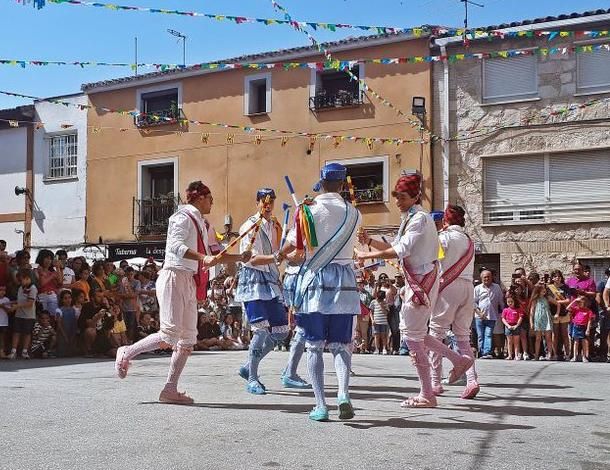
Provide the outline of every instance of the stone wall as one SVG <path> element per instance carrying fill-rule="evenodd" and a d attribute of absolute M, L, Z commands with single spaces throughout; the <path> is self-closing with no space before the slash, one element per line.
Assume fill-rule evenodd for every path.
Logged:
<path fill-rule="evenodd" d="M 586 102 L 594 98 L 609 98 L 610 94 L 600 95 L 574 96 L 576 89 L 576 54 L 538 56 L 539 99 L 505 104 L 481 104 L 482 88 L 482 61 L 477 59 L 464 60 L 449 64 L 450 135 L 454 135 L 488 126 L 511 126 L 505 129 L 474 138 L 450 142 L 450 202 L 463 205 L 468 211 L 468 230 L 479 243 L 482 253 L 499 253 L 501 257 L 501 278 L 507 280 L 515 267 L 537 268 L 541 273 L 554 268 L 569 270 L 572 262 L 579 258 L 610 258 L 610 222 L 497 226 L 483 226 L 483 168 L 481 156 L 548 151 L 582 150 L 595 147 L 607 147 L 610 153 L 610 100 L 554 117 L 541 118 L 539 110 L 556 110 L 570 104 Z M 538 46 L 543 47 L 559 47 L 572 44 L 568 42 L 550 44 L 545 40 L 523 40 L 472 43 L 467 52 L 460 45 L 448 48 L 448 53 L 479 52 Z M 442 171 L 442 149 L 440 143 L 433 148 L 435 184 L 435 204 L 438 208 L 442 203 L 443 190 Z M 443 63 L 436 63 L 433 72 L 433 96 L 440 96 L 445 91 L 443 85 Z M 434 108 L 433 122 L 435 133 L 440 135 L 442 106 L 442 97 L 438 106 Z"/>

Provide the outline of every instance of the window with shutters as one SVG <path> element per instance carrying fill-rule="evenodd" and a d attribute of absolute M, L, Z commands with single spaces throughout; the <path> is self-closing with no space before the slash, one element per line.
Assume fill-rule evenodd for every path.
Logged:
<path fill-rule="evenodd" d="M 339 163 L 343 165 L 347 168 L 347 174 L 351 179 L 353 186 L 354 196 L 358 204 L 366 204 L 364 203 L 376 204 L 388 202 L 390 190 L 389 184 L 389 165 L 388 156 L 375 156 L 371 157 L 355 158 L 328 161 L 325 163 Z M 342 193 L 345 199 L 350 200 L 352 196 L 348 190 Z"/>
<path fill-rule="evenodd" d="M 484 223 L 498 225 L 549 223 L 596 222 L 610 219 L 610 149 L 578 151 L 532 155 L 493 157 L 484 159 L 483 190 Z"/>
<path fill-rule="evenodd" d="M 271 111 L 271 73 L 266 73 L 264 74 L 251 75 L 245 77 L 244 106 L 244 115 L 254 115 L 270 113 Z"/>
<path fill-rule="evenodd" d="M 584 94 L 610 91 L 610 44 L 589 44 L 580 46 L 586 50 L 576 55 L 577 65 L 577 93 Z"/>
<path fill-rule="evenodd" d="M 537 57 L 535 56 L 521 56 L 506 58 L 501 58 L 487 59 L 483 60 L 483 88 L 482 99 L 484 103 L 495 103 L 535 98 L 539 97 L 538 96 Z"/>

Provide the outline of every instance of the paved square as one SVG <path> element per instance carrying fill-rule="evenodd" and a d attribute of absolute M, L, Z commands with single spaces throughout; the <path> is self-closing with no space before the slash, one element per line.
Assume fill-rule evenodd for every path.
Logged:
<path fill-rule="evenodd" d="M 355 356 L 351 392 L 357 416 L 351 421 L 339 422 L 333 406 L 329 423 L 313 423 L 306 418 L 313 403 L 312 393 L 286 390 L 279 385 L 279 374 L 287 358 L 287 352 L 274 352 L 262 363 L 262 379 L 271 393 L 262 397 L 248 395 L 236 371 L 246 352 L 211 352 L 192 355 L 180 384 L 197 402 L 191 407 L 158 404 L 156 399 L 165 379 L 169 361 L 167 357 L 146 356 L 135 361 L 125 382 L 113 377 L 113 362 L 88 359 L 0 362 L 0 468 L 13 470 L 163 469 L 417 469 L 610 469 L 610 364 L 478 361 L 483 391 L 475 401 L 459 400 L 460 387 L 451 387 L 435 410 L 401 410 L 398 405 L 405 395 L 416 391 L 417 383 L 411 362 L 405 357 Z M 334 405 L 335 381 L 330 355 L 325 355 L 330 403 Z"/>

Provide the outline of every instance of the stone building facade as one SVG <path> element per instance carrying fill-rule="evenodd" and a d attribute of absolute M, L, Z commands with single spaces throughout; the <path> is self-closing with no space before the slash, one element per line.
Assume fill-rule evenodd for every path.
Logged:
<path fill-rule="evenodd" d="M 517 266 L 544 273 L 556 268 L 569 273 L 574 260 L 583 260 L 591 265 L 597 278 L 602 279 L 604 269 L 610 267 L 610 46 L 610 38 L 590 40 L 590 36 L 572 35 L 551 40 L 547 37 L 473 40 L 466 49 L 461 38 L 437 39 L 436 54 L 471 54 L 531 48 L 532 52 L 505 58 L 476 58 L 435 63 L 433 71 L 433 132 L 451 140 L 438 142 L 433 146 L 434 206 L 440 208 L 448 202 L 463 205 L 468 213 L 468 229 L 477 246 L 477 264 L 498 270 L 500 278 L 506 283 Z M 530 30 L 561 30 L 584 31 L 610 29 L 610 14 L 601 14 L 571 19 L 543 22 L 520 28 Z M 574 52 L 570 48 L 593 44 L 595 50 Z M 558 48 L 545 54 L 540 48 Z"/>

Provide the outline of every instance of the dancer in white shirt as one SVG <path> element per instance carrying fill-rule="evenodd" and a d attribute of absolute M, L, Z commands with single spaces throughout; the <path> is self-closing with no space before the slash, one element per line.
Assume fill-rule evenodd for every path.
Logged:
<path fill-rule="evenodd" d="M 446 256 L 441 261 L 442 275 L 440 281 L 439 296 L 430 321 L 430 331 L 433 336 L 442 341 L 446 338 L 448 330 L 451 329 L 456 338 L 458 349 L 461 354 L 474 358 L 470 344 L 470 330 L 473 319 L 474 301 L 473 281 L 474 259 L 474 244 L 464 231 L 465 221 L 465 211 L 461 206 L 449 205 L 444 212 L 444 228 L 439 234 L 439 240 Z M 440 395 L 444 391 L 441 384 L 442 370 L 442 357 L 433 350 L 430 355 L 432 371 L 432 383 L 435 394 Z M 477 395 L 480 389 L 474 364 L 466 373 L 467 385 L 461 396 L 464 399 L 472 399 Z M 451 383 L 460 377 L 450 376 L 447 381 Z"/>
<path fill-rule="evenodd" d="M 405 407 L 427 408 L 437 406 L 437 401 L 432 387 L 430 365 L 427 355 L 427 349 L 435 351 L 451 360 L 455 366 L 451 374 L 460 376 L 472 365 L 473 360 L 466 356 L 461 356 L 450 349 L 437 339 L 428 334 L 428 322 L 435 305 L 439 289 L 438 262 L 439 241 L 436 228 L 431 216 L 420 206 L 422 181 L 420 174 L 403 175 L 397 182 L 392 194 L 401 213 L 402 222 L 397 236 L 393 244 L 371 239 L 364 230 L 359 233 L 360 242 L 376 249 L 369 252 L 355 250 L 359 260 L 374 259 L 390 259 L 398 257 L 401 261 L 406 282 L 403 303 L 400 314 L 400 330 L 405 338 L 420 380 L 420 394 L 406 399 L 400 406 Z"/>
<path fill-rule="evenodd" d="M 145 338 L 132 345 L 119 348 L 116 356 L 115 369 L 119 378 L 126 378 L 131 360 L 139 354 L 169 346 L 173 348 L 169 372 L 165 386 L 158 397 L 160 402 L 179 404 L 193 404 L 193 399 L 177 390 L 178 380 L 197 340 L 197 300 L 203 300 L 199 294 L 205 296 L 207 280 L 207 269 L 221 262 L 249 261 L 250 255 L 249 251 L 238 255 L 225 254 L 219 259 L 212 254 L 210 235 L 216 233 L 203 216 L 210 213 L 213 202 L 213 198 L 209 188 L 200 181 L 190 183 L 186 192 L 187 204 L 170 217 L 167 235 L 165 262 L 157 280 L 156 287 L 160 313 L 160 331 Z"/>

